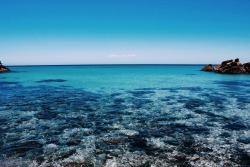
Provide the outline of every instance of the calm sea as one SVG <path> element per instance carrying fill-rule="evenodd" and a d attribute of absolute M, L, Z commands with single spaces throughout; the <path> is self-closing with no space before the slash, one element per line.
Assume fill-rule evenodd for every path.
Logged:
<path fill-rule="evenodd" d="M 81 66 L 16 66 L 10 67 L 13 72 L 0 74 L 0 166 L 57 166 L 143 166 L 172 166 L 176 165 L 183 166 L 245 166 L 250 165 L 250 75 L 225 75 L 199 71 L 203 66 L 195 65 L 85 65 Z"/>

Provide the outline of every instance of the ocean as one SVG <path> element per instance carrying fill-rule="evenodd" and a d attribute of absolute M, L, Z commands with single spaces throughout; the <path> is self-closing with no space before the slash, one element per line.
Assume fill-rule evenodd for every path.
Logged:
<path fill-rule="evenodd" d="M 62 166 L 74 167 L 79 166 L 104 166 L 108 167 L 133 166 L 189 166 L 250 166 L 250 75 L 229 75 L 199 71 L 203 65 L 79 65 L 71 66 L 15 66 L 9 67 L 13 72 L 0 74 L 0 166 L 42 167 L 53 166 L 57 167 Z"/>

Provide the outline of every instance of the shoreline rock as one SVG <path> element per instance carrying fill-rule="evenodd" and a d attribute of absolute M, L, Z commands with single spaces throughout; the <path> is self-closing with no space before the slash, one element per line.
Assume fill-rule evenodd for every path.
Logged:
<path fill-rule="evenodd" d="M 213 66 L 210 64 L 207 65 L 203 67 L 201 71 L 214 72 L 224 74 L 250 74 L 250 62 L 242 64 L 240 63 L 239 58 L 236 58 L 234 61 L 233 59 L 224 61 L 219 65 L 215 66 Z"/>
<path fill-rule="evenodd" d="M 3 65 L 2 64 L 0 60 L 0 73 L 6 72 L 10 72 L 11 70 L 5 66 Z"/>

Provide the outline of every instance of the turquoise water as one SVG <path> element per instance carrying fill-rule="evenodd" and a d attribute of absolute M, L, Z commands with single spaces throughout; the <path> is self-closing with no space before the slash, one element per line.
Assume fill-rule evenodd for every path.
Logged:
<path fill-rule="evenodd" d="M 10 67 L 13 72 L 0 74 L 0 165 L 5 166 L 68 166 L 72 165 L 99 166 L 148 166 L 152 165 L 159 166 L 171 166 L 175 165 L 184 166 L 242 166 L 250 165 L 250 83 L 250 75 L 224 75 L 199 71 L 203 66 L 193 65 L 91 65 L 87 66 L 22 66 Z"/>

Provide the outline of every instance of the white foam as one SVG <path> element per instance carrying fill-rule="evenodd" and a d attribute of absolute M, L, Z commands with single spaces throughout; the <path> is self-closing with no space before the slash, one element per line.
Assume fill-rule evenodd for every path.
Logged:
<path fill-rule="evenodd" d="M 118 167 L 118 165 L 115 159 L 109 160 L 111 159 L 107 160 L 107 161 L 104 167 Z"/>
<path fill-rule="evenodd" d="M 135 130 L 120 130 L 117 132 L 119 132 L 127 136 L 132 136 L 139 135 L 139 132 Z"/>
<path fill-rule="evenodd" d="M 155 147 L 160 148 L 161 148 L 165 147 L 165 143 L 159 138 L 149 138 L 151 139 L 147 139 L 147 142 Z"/>

